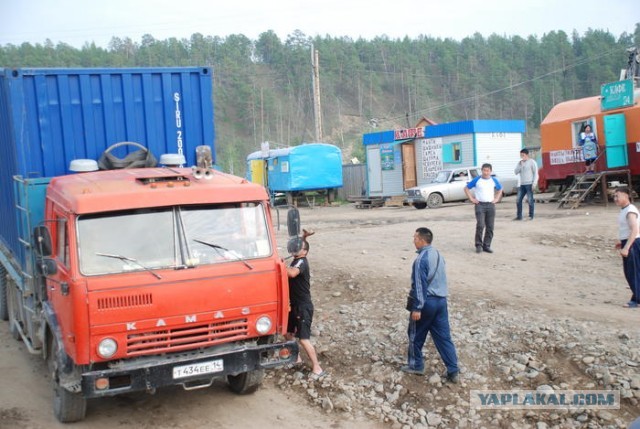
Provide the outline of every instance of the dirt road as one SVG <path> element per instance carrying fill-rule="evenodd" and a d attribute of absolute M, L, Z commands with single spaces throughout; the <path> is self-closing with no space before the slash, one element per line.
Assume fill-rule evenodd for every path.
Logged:
<path fill-rule="evenodd" d="M 233 428 L 290 429 L 299 428 L 302 420 L 307 428 L 327 428 L 362 429 L 372 427 L 370 422 L 360 423 L 346 419 L 342 416 L 324 414 L 318 409 L 309 405 L 297 392 L 275 388 L 272 379 L 268 379 L 262 389 L 252 395 L 238 396 L 231 393 L 223 383 L 218 383 L 208 389 L 188 391 L 176 388 L 163 390 L 154 395 L 141 394 L 135 397 L 121 397 L 90 401 L 86 420 L 68 426 L 58 423 L 52 413 L 52 394 L 43 361 L 37 356 L 31 356 L 23 345 L 13 339 L 8 331 L 6 322 L 0 325 L 0 372 L 2 379 L 0 386 L 0 429 L 91 428 L 96 429 L 131 428 L 147 429 L 180 428 L 190 429 L 199 428 Z"/>
<path fill-rule="evenodd" d="M 470 204 L 455 204 L 432 210 L 418 210 L 408 207 L 359 210 L 352 206 L 301 208 L 302 225 L 317 231 L 311 241 L 312 290 L 316 307 L 314 338 L 323 364 L 332 373 L 327 381 L 313 386 L 301 380 L 300 375 L 290 370 L 275 370 L 256 394 L 242 397 L 230 394 L 222 383 L 195 392 L 172 389 L 139 398 L 113 398 L 90 402 L 87 419 L 73 428 L 273 428 L 468 427 L 534 427 L 541 421 L 559 427 L 621 427 L 639 413 L 640 387 L 628 386 L 638 368 L 631 366 L 640 360 L 640 332 L 640 311 L 621 308 L 630 297 L 615 249 L 617 207 L 588 207 L 575 210 L 559 210 L 552 204 L 538 204 L 535 221 L 514 222 L 515 204 L 511 196 L 498 205 L 493 254 L 475 254 L 473 244 L 475 219 Z M 404 358 L 406 345 L 404 299 L 409 286 L 409 271 L 414 255 L 412 236 L 418 226 L 428 226 L 435 232 L 434 244 L 446 258 L 451 297 L 452 329 L 463 369 L 463 382 L 454 388 L 421 378 L 407 378 L 397 371 Z M 480 415 L 468 410 L 470 388 L 532 388 L 544 384 L 599 388 L 607 387 L 596 374 L 605 365 L 620 382 L 610 381 L 609 387 L 626 389 L 622 408 L 605 415 L 585 412 L 581 414 L 509 413 Z M 51 413 L 51 394 L 43 363 L 10 337 L 6 323 L 0 323 L 0 428 L 58 428 Z M 522 356 L 542 362 L 539 376 L 522 382 L 510 367 Z M 426 349 L 429 377 L 443 369 L 430 341 Z M 279 243 L 284 253 L 286 226 L 279 231 Z"/>

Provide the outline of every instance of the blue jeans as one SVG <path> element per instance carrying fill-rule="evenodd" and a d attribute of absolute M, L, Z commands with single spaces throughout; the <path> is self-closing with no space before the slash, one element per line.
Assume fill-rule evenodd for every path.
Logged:
<path fill-rule="evenodd" d="M 481 202 L 475 205 L 476 226 L 475 241 L 475 246 L 483 248 L 488 250 L 491 246 L 493 234 L 496 210 L 495 205 L 491 202 Z"/>
<path fill-rule="evenodd" d="M 623 258 L 623 266 L 624 274 L 632 294 L 631 300 L 639 304 L 640 304 L 640 238 L 637 238 L 630 248 L 628 256 Z M 625 247 L 627 240 L 621 240 L 621 245 Z"/>
<path fill-rule="evenodd" d="M 517 201 L 516 203 L 517 207 L 517 218 L 522 219 L 523 200 L 526 193 L 529 207 L 529 217 L 532 218 L 534 217 L 534 206 L 535 204 L 533 196 L 533 191 L 532 186 L 534 186 L 530 184 L 528 185 L 520 185 L 518 190 Z"/>
<path fill-rule="evenodd" d="M 455 347 L 452 341 L 448 316 L 447 299 L 442 297 L 427 296 L 421 314 L 421 318 L 417 321 L 409 320 L 408 333 L 409 340 L 408 355 L 408 364 L 410 368 L 417 370 L 424 370 L 424 362 L 422 350 L 424 344 L 428 333 L 430 332 L 435 346 L 447 369 L 447 374 L 452 374 L 459 371 L 458 362 Z"/>

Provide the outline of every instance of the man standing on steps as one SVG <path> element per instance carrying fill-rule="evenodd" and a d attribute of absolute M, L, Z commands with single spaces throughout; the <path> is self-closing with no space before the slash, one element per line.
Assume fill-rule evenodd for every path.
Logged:
<path fill-rule="evenodd" d="M 475 239 L 476 253 L 486 252 L 493 253 L 491 247 L 496 211 L 495 204 L 499 201 L 502 194 L 502 186 L 498 180 L 491 175 L 492 171 L 492 165 L 488 163 L 482 165 L 482 175 L 476 177 L 468 183 L 464 190 L 469 200 L 475 205 L 476 227 Z M 475 188 L 475 196 L 469 191 Z"/>
<path fill-rule="evenodd" d="M 538 178 L 538 167 L 536 161 L 530 158 L 528 149 L 524 148 L 520 152 L 521 159 L 518 163 L 514 171 L 515 174 L 520 176 L 520 185 L 518 191 L 516 206 L 517 206 L 517 214 L 514 220 L 518 221 L 523 219 L 523 200 L 526 193 L 529 209 L 529 219 L 534 220 L 534 205 L 533 188 L 537 184 Z"/>

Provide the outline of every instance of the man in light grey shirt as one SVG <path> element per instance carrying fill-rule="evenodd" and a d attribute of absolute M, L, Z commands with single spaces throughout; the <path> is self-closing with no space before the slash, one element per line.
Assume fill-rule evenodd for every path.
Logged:
<path fill-rule="evenodd" d="M 517 207 L 517 216 L 513 219 L 519 221 L 523 219 L 522 213 L 524 196 L 526 194 L 529 207 L 529 219 L 534 220 L 534 208 L 533 187 L 537 184 L 538 178 L 538 167 L 536 161 L 530 158 L 528 149 L 524 148 L 520 152 L 521 159 L 517 165 L 514 171 L 515 174 L 520 176 L 520 184 L 516 203 Z"/>

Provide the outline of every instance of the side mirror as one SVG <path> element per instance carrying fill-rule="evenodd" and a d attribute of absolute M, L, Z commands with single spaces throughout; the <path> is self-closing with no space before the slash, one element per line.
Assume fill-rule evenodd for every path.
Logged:
<path fill-rule="evenodd" d="M 288 233 L 290 237 L 296 237 L 300 235 L 301 228 L 300 225 L 300 219 L 299 212 L 297 208 L 294 207 L 289 209 L 287 215 L 287 219 Z"/>
<path fill-rule="evenodd" d="M 51 258 L 40 258 L 37 262 L 37 270 L 39 274 L 45 277 L 53 275 L 57 273 L 57 265 L 55 260 Z"/>
<path fill-rule="evenodd" d="M 44 226 L 38 226 L 34 228 L 33 234 L 33 238 L 34 250 L 38 257 L 48 257 L 52 255 L 52 243 L 51 236 L 48 229 Z"/>

